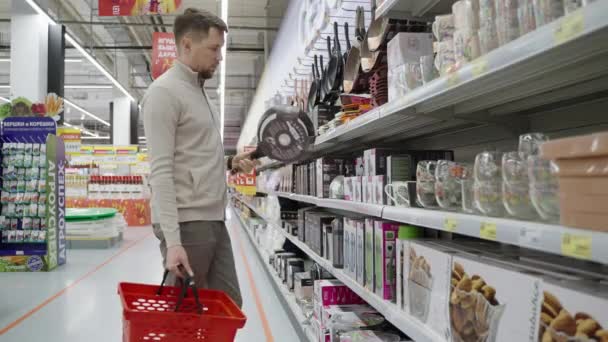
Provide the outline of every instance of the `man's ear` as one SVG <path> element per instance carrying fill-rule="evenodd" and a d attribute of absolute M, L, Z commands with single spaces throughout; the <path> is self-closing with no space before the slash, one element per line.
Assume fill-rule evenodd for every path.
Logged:
<path fill-rule="evenodd" d="M 192 38 L 190 34 L 186 34 L 182 39 L 180 43 L 181 48 L 182 52 L 190 52 L 192 47 Z"/>

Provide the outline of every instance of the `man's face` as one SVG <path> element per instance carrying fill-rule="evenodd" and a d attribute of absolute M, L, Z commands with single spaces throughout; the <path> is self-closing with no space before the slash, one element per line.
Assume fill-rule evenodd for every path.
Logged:
<path fill-rule="evenodd" d="M 195 34 L 190 34 L 185 39 L 184 53 L 189 61 L 192 69 L 200 74 L 203 79 L 211 79 L 222 58 L 222 48 L 225 42 L 223 32 L 215 27 L 211 27 L 207 36 L 199 39 L 199 37 Z"/>

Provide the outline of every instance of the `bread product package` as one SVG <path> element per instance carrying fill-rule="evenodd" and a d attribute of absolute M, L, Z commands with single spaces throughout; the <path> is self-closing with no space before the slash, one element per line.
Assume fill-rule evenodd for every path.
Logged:
<path fill-rule="evenodd" d="M 397 305 L 400 309 L 405 311 L 407 308 L 407 303 L 409 302 L 408 293 L 408 283 L 410 264 L 414 261 L 410 253 L 410 242 L 422 238 L 424 234 L 424 228 L 401 224 L 399 227 L 396 243 L 396 301 Z"/>
<path fill-rule="evenodd" d="M 375 223 L 375 218 L 366 218 L 365 221 L 365 280 L 364 284 L 365 288 L 372 292 L 375 292 L 375 277 L 374 261 L 375 251 L 374 247 Z"/>
<path fill-rule="evenodd" d="M 534 342 L 538 339 L 540 313 L 542 298 L 542 281 L 540 277 L 516 271 L 509 267 L 493 263 L 488 260 L 481 262 L 469 256 L 455 255 L 452 259 L 451 286 L 448 309 L 450 321 L 450 329 L 451 341 L 523 341 Z"/>
<path fill-rule="evenodd" d="M 449 336 L 450 330 L 448 312 L 448 301 L 451 283 L 451 278 L 452 254 L 438 249 L 437 247 L 418 240 L 412 240 L 409 244 L 409 255 L 410 261 L 407 280 L 408 291 L 407 305 L 409 314 L 416 318 L 436 332 L 441 336 Z"/>
<path fill-rule="evenodd" d="M 355 220 L 356 232 L 356 280 L 360 285 L 364 286 L 365 282 L 365 220 Z"/>
<path fill-rule="evenodd" d="M 379 295 L 383 299 L 392 301 L 396 299 L 395 293 L 396 277 L 396 254 L 395 247 L 396 239 L 399 227 L 399 223 L 378 220 L 374 222 L 375 228 L 374 238 L 375 242 L 374 251 L 375 287 L 375 293 Z"/>
<path fill-rule="evenodd" d="M 538 342 L 578 341 L 596 341 L 601 342 L 608 341 L 608 293 L 605 286 L 583 282 L 566 282 L 544 277 L 543 287 L 542 306 L 538 328 L 539 329 Z"/>

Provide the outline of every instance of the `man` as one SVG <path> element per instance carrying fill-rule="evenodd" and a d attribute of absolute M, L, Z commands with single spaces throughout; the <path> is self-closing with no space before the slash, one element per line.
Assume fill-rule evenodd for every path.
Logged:
<path fill-rule="evenodd" d="M 235 269 L 230 239 L 224 223 L 227 200 L 225 173 L 225 163 L 230 168 L 238 168 L 248 173 L 254 165 L 247 154 L 240 154 L 232 158 L 225 159 L 220 132 L 219 114 L 211 106 L 203 86 L 204 80 L 211 78 L 222 59 L 221 51 L 227 26 L 220 18 L 206 11 L 188 9 L 175 19 L 174 32 L 179 55 L 173 66 L 149 87 L 142 102 L 145 129 L 151 164 L 151 181 L 154 212 L 160 224 L 154 226 L 155 234 L 161 241 L 161 252 L 165 261 L 165 266 L 172 274 L 181 278 L 185 276 L 180 266 L 195 280 L 197 286 L 224 291 L 240 306 L 242 302 Z M 175 284 L 176 278 L 172 277 L 169 281 Z"/>

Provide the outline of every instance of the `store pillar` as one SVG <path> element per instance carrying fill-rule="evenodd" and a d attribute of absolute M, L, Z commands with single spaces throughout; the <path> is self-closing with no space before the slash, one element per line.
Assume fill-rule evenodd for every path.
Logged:
<path fill-rule="evenodd" d="M 11 98 L 24 97 L 34 101 L 40 101 L 44 99 L 47 94 L 48 74 L 48 49 L 49 25 L 47 19 L 37 13 L 24 1 L 11 1 L 11 8 Z M 45 8 L 47 0 L 37 1 L 41 7 Z"/>
<path fill-rule="evenodd" d="M 116 89 L 114 91 L 114 99 L 110 106 L 111 124 L 112 127 L 111 140 L 112 145 L 127 145 L 132 144 L 133 139 L 132 134 L 132 121 L 131 119 L 133 106 L 137 111 L 137 104 L 132 101 L 121 92 Z M 125 57 L 118 57 L 116 60 L 116 77 L 119 82 L 129 88 L 130 82 L 130 67 L 128 59 Z M 134 138 L 137 143 L 137 133 Z"/>

